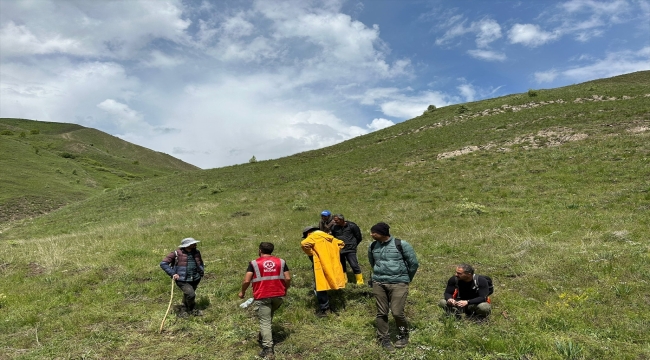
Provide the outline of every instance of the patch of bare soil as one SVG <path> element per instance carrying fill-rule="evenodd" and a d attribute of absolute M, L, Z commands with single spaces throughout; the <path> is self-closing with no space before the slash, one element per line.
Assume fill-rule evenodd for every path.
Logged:
<path fill-rule="evenodd" d="M 450 158 L 467 154 L 481 150 L 486 150 L 497 147 L 499 151 L 505 152 L 510 151 L 513 146 L 520 146 L 525 149 L 534 149 L 557 146 L 561 145 L 568 142 L 584 140 L 589 135 L 581 133 L 574 133 L 572 129 L 565 128 L 552 129 L 542 130 L 535 134 L 525 135 L 499 145 L 491 143 L 478 146 L 474 145 L 465 147 L 461 149 L 438 154 L 437 159 L 443 159 Z"/>
<path fill-rule="evenodd" d="M 65 205 L 64 203 L 58 200 L 43 197 L 31 196 L 21 196 L 23 197 L 14 198 L 9 200 L 3 204 L 0 204 L 0 223 L 18 220 L 25 218 L 41 215 L 52 211 Z"/>
<path fill-rule="evenodd" d="M 30 262 L 28 265 L 28 276 L 37 276 L 43 274 L 46 270 L 45 268 L 38 264 L 33 262 Z"/>

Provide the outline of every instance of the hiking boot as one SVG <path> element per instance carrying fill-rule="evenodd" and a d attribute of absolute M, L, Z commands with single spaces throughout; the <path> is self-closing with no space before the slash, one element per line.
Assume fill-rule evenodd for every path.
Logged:
<path fill-rule="evenodd" d="M 392 353 L 396 351 L 395 348 L 391 342 L 390 339 L 385 339 L 381 341 L 381 346 L 388 352 Z"/>
<path fill-rule="evenodd" d="M 189 313 L 183 309 L 177 313 L 177 317 L 180 318 L 185 319 L 189 317 Z"/>
<path fill-rule="evenodd" d="M 327 311 L 331 310 L 329 308 L 327 309 L 320 309 L 316 312 L 316 316 L 322 318 L 327 317 Z"/>
<path fill-rule="evenodd" d="M 406 347 L 409 341 L 407 336 L 400 336 L 402 337 L 398 337 L 398 339 L 395 343 L 394 346 L 397 348 L 402 348 Z"/>
<path fill-rule="evenodd" d="M 263 350 L 257 355 L 261 358 L 271 360 L 275 359 L 273 348 L 263 348 Z"/>

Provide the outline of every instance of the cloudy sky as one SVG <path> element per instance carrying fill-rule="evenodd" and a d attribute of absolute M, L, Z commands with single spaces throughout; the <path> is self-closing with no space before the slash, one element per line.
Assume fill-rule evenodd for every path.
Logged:
<path fill-rule="evenodd" d="M 0 116 L 70 123 L 96 128 L 131 142 L 166 153 L 205 169 L 247 162 L 253 156 L 262 161 L 334 144 L 420 115 L 430 105 L 443 106 L 543 88 L 552 88 L 594 79 L 650 69 L 650 0 L 491 1 L 395 0 L 259 0 L 0 0 Z"/>

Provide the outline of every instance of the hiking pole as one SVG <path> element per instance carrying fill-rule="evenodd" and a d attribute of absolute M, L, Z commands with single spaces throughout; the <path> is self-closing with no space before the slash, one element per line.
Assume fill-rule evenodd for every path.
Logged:
<path fill-rule="evenodd" d="M 161 323 L 159 333 L 161 333 L 164 325 L 164 323 L 171 307 L 173 299 L 174 287 L 174 279 L 172 276 L 171 283 L 171 291 L 169 304 L 167 310 Z"/>

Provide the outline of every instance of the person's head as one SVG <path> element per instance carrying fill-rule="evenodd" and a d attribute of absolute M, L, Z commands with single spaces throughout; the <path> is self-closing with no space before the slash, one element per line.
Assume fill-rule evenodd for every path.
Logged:
<path fill-rule="evenodd" d="M 305 239 L 310 233 L 314 231 L 319 230 L 319 228 L 315 226 L 308 226 L 303 229 L 302 238 Z"/>
<path fill-rule="evenodd" d="M 186 238 L 182 240 L 180 245 L 178 247 L 184 250 L 189 251 L 195 250 L 197 246 L 196 244 L 201 241 L 195 240 L 196 239 L 189 237 L 191 238 Z"/>
<path fill-rule="evenodd" d="M 331 212 L 327 210 L 325 210 L 321 212 L 321 219 L 325 220 L 325 221 L 330 219 L 331 215 Z"/>
<path fill-rule="evenodd" d="M 259 246 L 259 250 L 260 254 L 262 254 L 271 255 L 274 249 L 274 244 L 273 244 L 269 242 L 261 242 Z"/>
<path fill-rule="evenodd" d="M 383 222 L 379 222 L 371 227 L 370 233 L 372 238 L 378 241 L 385 241 L 389 239 L 390 237 L 390 226 L 387 224 Z"/>
<path fill-rule="evenodd" d="M 340 226 L 344 226 L 346 222 L 345 223 L 345 218 L 343 214 L 337 214 L 333 216 L 333 220 L 336 225 Z"/>
<path fill-rule="evenodd" d="M 474 273 L 474 269 L 471 265 L 462 263 L 464 264 L 461 264 L 457 265 L 455 275 L 459 280 L 466 282 L 472 281 Z"/>

